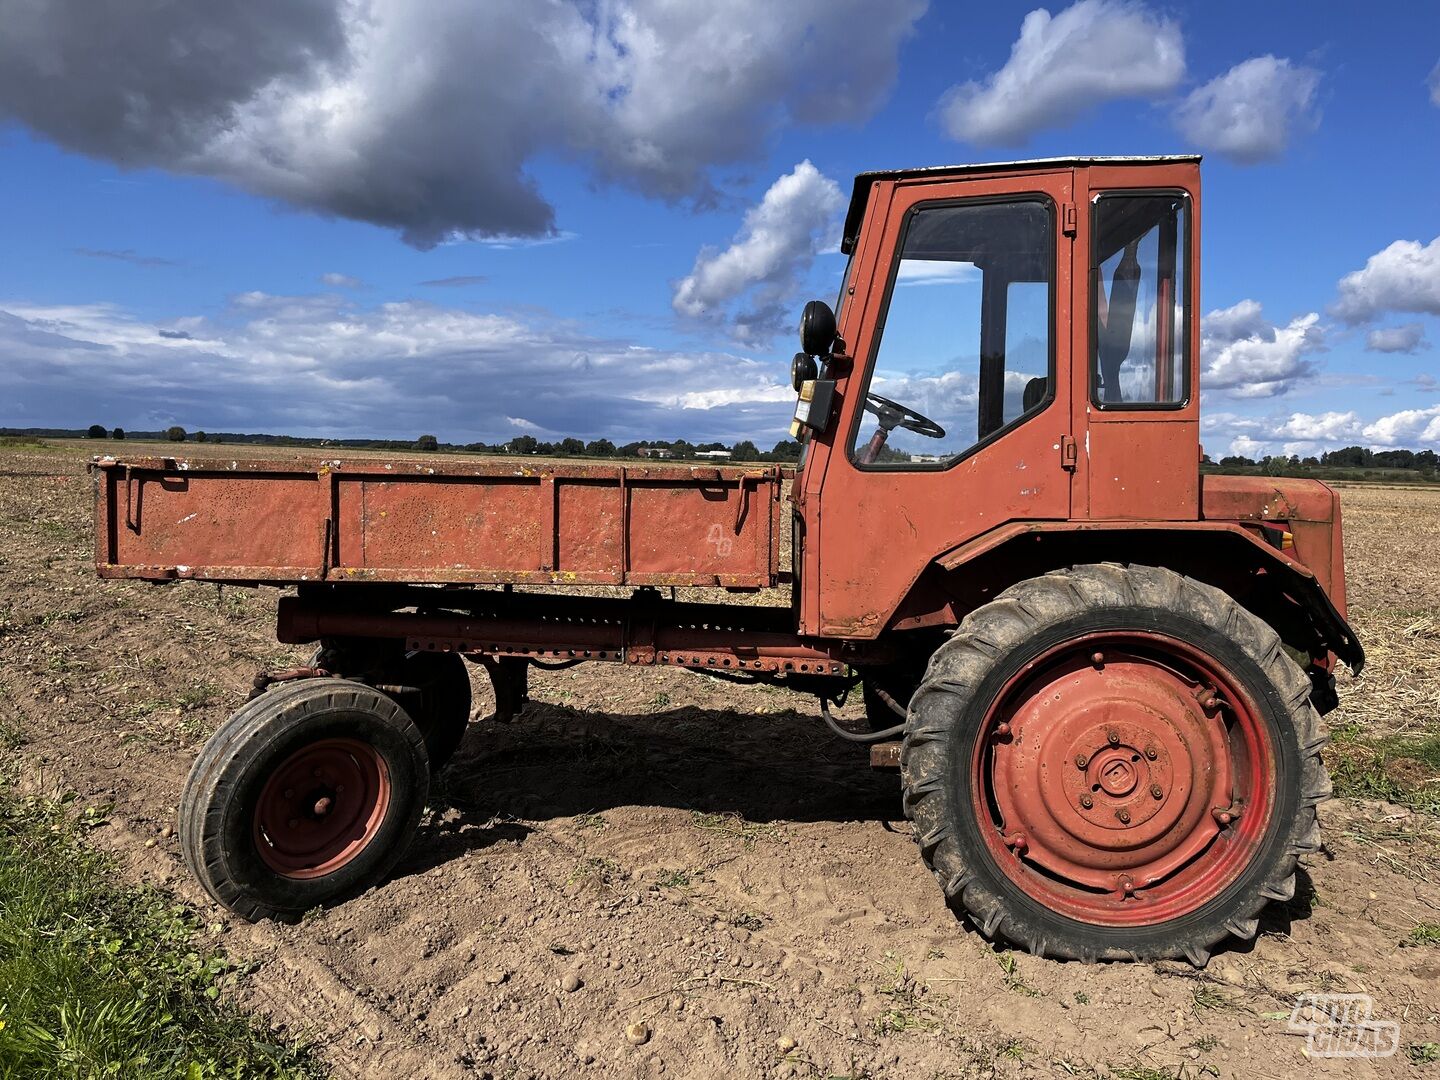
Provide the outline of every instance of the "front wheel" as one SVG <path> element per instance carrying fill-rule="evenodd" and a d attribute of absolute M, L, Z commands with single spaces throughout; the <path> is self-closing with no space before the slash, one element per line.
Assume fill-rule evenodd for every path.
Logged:
<path fill-rule="evenodd" d="M 1226 935 L 1252 939 L 1264 904 L 1293 897 L 1297 858 L 1320 844 L 1315 807 L 1331 790 L 1318 752 L 1325 740 L 1307 677 L 1286 654 L 1276 633 L 1217 589 L 1163 569 L 1107 565 L 1077 567 L 1020 583 L 974 613 L 933 656 L 911 706 L 901 761 L 906 805 L 924 856 L 950 899 L 983 933 L 1043 954 L 1088 960 L 1184 957 L 1199 966 Z"/>
<path fill-rule="evenodd" d="M 309 678 L 273 689 L 242 706 L 208 741 L 186 780 L 179 809 L 179 837 L 186 864 L 213 899 L 244 918 L 295 919 L 311 908 L 344 900 L 379 882 L 399 860 L 417 827 L 428 791 L 429 764 L 421 731 L 393 699 L 363 684 L 332 678 Z"/>

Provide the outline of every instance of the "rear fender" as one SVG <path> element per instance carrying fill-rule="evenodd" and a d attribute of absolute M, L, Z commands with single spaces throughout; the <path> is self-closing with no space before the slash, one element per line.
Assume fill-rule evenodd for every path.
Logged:
<path fill-rule="evenodd" d="M 1260 532 L 1233 522 L 1205 521 L 1180 523 L 1031 522 L 1006 525 L 942 555 L 917 584 L 927 591 L 939 587 L 946 598 L 911 595 L 890 628 L 898 630 L 921 626 L 933 621 L 924 613 L 942 608 L 957 617 L 983 604 L 1014 583 L 1059 568 L 1089 562 L 1123 562 L 1165 567 L 1222 589 L 1272 625 L 1291 646 L 1305 649 L 1318 659 L 1333 653 L 1358 675 L 1365 663 L 1365 653 L 1348 621 L 1308 567 L 1268 542 Z"/>

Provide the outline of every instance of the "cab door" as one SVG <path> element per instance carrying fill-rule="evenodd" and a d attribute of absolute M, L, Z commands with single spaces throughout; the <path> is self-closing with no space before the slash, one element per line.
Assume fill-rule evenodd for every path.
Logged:
<path fill-rule="evenodd" d="M 1068 518 L 1076 447 L 1070 436 L 1073 196 L 1072 169 L 897 184 L 873 195 L 842 315 L 840 331 L 852 360 L 837 371 L 838 416 L 809 450 L 801 622 L 804 631 L 843 638 L 873 638 L 883 630 L 922 573 L 938 556 L 1008 521 Z"/>

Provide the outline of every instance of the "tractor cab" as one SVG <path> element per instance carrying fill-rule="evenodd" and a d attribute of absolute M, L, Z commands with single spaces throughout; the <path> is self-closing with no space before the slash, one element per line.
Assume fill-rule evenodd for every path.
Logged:
<path fill-rule="evenodd" d="M 1198 157 L 1063 159 L 866 173 L 857 177 L 841 246 L 850 259 L 834 317 L 823 304 L 807 307 L 802 354 L 794 362 L 799 403 L 791 433 L 809 444 L 795 494 L 803 547 L 797 562 L 801 629 L 816 634 L 868 637 L 882 632 L 915 584 L 917 570 L 1009 521 L 1195 520 L 1199 515 L 1198 376 L 1199 161 Z M 878 543 L 865 523 L 900 522 Z M 820 513 L 820 490 L 833 511 Z"/>

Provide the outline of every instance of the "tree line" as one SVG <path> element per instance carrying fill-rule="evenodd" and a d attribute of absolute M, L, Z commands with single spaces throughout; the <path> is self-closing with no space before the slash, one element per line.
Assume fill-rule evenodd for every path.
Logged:
<path fill-rule="evenodd" d="M 641 450 L 663 450 L 676 459 L 693 458 L 705 452 L 726 451 L 734 461 L 799 461 L 802 446 L 795 440 L 780 440 L 767 452 L 748 439 L 730 445 L 716 441 L 694 444 L 685 439 L 632 441 L 618 445 L 607 437 L 586 441 L 571 436 L 557 441 L 542 441 L 527 433 L 498 443 L 473 442 L 469 443 L 442 442 L 434 434 L 424 434 L 413 440 L 347 439 L 326 439 L 264 434 L 189 432 L 181 426 L 172 426 L 160 432 L 128 432 L 128 438 L 216 444 L 232 443 L 306 447 L 339 447 L 363 449 L 439 451 L 612 458 L 641 456 Z M 83 433 L 88 439 L 127 439 L 126 429 L 94 424 Z M 75 437 L 82 433 L 60 429 L 34 429 L 15 433 L 57 437 Z"/>
<path fill-rule="evenodd" d="M 1259 458 L 1236 455 L 1225 456 L 1214 462 L 1207 454 L 1203 462 L 1211 471 L 1232 472 L 1253 472 L 1271 476 L 1329 476 L 1344 479 L 1339 473 L 1381 470 L 1396 470 L 1414 473 L 1417 480 L 1434 481 L 1440 473 L 1440 456 L 1433 450 L 1388 449 L 1379 451 L 1356 445 L 1314 455 L 1276 455 Z"/>

